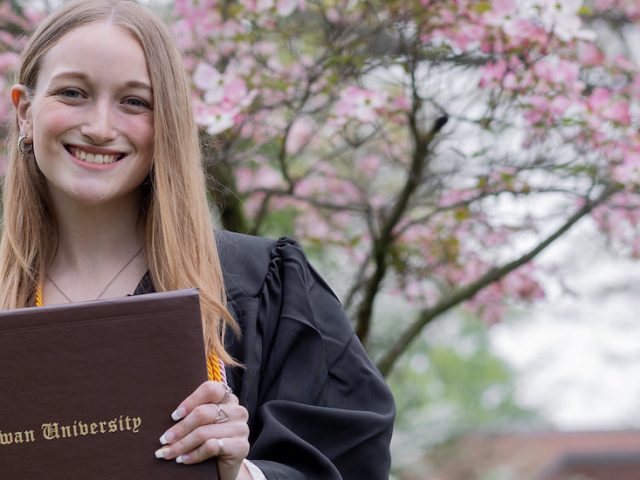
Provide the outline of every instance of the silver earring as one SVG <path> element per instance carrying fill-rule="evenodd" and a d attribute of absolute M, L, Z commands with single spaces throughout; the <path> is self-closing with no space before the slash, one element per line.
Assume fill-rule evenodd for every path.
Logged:
<path fill-rule="evenodd" d="M 34 145 L 25 143 L 26 136 L 23 132 L 19 133 L 17 145 L 20 153 L 23 157 L 30 155 L 33 153 L 33 146 Z"/>

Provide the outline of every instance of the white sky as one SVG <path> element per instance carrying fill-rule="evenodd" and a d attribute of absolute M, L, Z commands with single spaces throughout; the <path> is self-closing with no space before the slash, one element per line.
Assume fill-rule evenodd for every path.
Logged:
<path fill-rule="evenodd" d="M 490 333 L 495 351 L 516 368 L 519 400 L 524 404 L 538 409 L 560 429 L 600 429 L 640 427 L 640 324 L 638 317 L 640 310 L 640 263 L 614 257 L 606 252 L 601 242 L 589 237 L 587 225 L 581 225 L 569 238 L 565 239 L 548 255 L 547 260 L 561 259 L 573 270 L 566 277 L 566 284 L 575 294 L 568 294 L 556 288 L 548 300 L 529 308 L 518 318 L 495 326 Z"/>

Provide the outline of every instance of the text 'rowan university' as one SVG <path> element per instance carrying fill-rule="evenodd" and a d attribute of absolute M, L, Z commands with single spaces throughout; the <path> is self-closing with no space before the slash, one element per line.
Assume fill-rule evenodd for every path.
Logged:
<path fill-rule="evenodd" d="M 11 431 L 9 432 L 0 430 L 0 446 L 35 443 L 39 439 L 50 441 L 87 437 L 98 435 L 111 434 L 122 432 L 136 434 L 140 432 L 142 427 L 142 418 L 138 416 L 119 415 L 121 416 L 105 420 L 93 421 L 88 421 L 76 420 L 71 423 L 65 424 L 58 422 L 46 422 L 41 424 L 39 429 L 30 429 Z"/>

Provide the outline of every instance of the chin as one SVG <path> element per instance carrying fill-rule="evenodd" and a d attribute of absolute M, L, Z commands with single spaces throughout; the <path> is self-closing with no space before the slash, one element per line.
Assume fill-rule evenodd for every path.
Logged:
<path fill-rule="evenodd" d="M 125 193 L 119 192 L 115 193 L 109 190 L 105 190 L 96 188 L 78 188 L 73 191 L 68 193 L 69 198 L 81 205 L 95 207 L 103 205 L 133 201 L 138 201 L 138 195 L 134 192 L 129 192 Z"/>

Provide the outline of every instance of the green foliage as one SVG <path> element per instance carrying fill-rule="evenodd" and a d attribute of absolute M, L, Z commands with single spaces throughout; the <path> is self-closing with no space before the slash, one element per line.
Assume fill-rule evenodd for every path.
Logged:
<path fill-rule="evenodd" d="M 515 395 L 515 373 L 492 351 L 487 326 L 477 319 L 460 314 L 447 320 L 447 324 L 432 325 L 408 351 L 390 377 L 389 382 L 395 396 L 398 413 L 394 438 L 394 461 L 396 474 L 407 471 L 432 448 L 466 432 L 477 431 L 498 431 L 518 425 L 530 425 L 541 422 L 537 414 L 518 405 Z"/>
<path fill-rule="evenodd" d="M 449 332 L 443 338 L 428 339 L 423 337 L 408 353 L 401 367 L 392 374 L 390 382 L 397 395 L 399 411 L 398 424 L 400 428 L 413 424 L 411 412 L 416 409 L 433 407 L 441 403 L 450 405 L 459 427 L 493 427 L 507 420 L 519 420 L 532 414 L 517 405 L 514 398 L 514 374 L 505 363 L 492 352 L 486 325 L 474 318 L 461 316 L 456 319 L 450 319 L 451 324 L 458 322 L 457 331 Z M 427 335 L 434 329 L 427 329 Z"/>
<path fill-rule="evenodd" d="M 295 228 L 295 219 L 300 213 L 295 207 L 287 207 L 279 210 L 271 210 L 264 218 L 261 228 L 261 234 L 272 237 L 289 236 L 294 236 Z"/>

